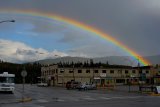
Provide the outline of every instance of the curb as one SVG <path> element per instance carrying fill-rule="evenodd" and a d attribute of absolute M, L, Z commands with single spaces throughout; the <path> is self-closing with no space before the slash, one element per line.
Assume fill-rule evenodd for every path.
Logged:
<path fill-rule="evenodd" d="M 153 96 L 160 96 L 160 94 L 159 94 L 158 94 L 153 93 L 149 95 Z"/>
<path fill-rule="evenodd" d="M 7 102 L 1 102 L 0 104 L 7 104 L 20 103 L 28 102 L 32 101 L 32 98 L 24 98 L 22 99 L 16 99 L 15 101 Z"/>
<path fill-rule="evenodd" d="M 143 94 L 154 94 L 154 92 L 140 92 Z"/>
<path fill-rule="evenodd" d="M 17 101 L 22 102 L 28 102 L 32 101 L 32 98 L 22 98 L 24 99 L 20 99 Z"/>

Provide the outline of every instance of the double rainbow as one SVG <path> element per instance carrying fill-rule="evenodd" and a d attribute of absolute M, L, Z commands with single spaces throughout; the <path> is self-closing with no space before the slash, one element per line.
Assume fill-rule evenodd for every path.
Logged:
<path fill-rule="evenodd" d="M 106 40 L 107 41 L 108 41 L 117 46 L 126 52 L 131 56 L 135 58 L 136 59 L 138 59 L 140 63 L 146 66 L 146 65 L 150 65 L 150 62 L 145 59 L 140 55 L 128 47 L 127 46 L 116 39 L 107 34 L 100 30 L 96 28 L 90 26 L 81 22 L 74 20 L 73 19 L 61 16 L 50 13 L 38 12 L 39 11 L 29 10 L 18 10 L 12 9 L 14 10 L 3 10 L 0 12 L 5 12 L 9 13 L 8 12 L 24 15 L 36 16 L 41 17 L 52 19 L 58 21 L 71 25 L 75 27 L 89 32 L 93 34 L 94 35 L 101 37 L 101 38 Z"/>

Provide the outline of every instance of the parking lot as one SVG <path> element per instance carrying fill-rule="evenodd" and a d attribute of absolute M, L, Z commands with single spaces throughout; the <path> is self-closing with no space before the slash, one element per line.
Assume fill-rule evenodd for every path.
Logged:
<path fill-rule="evenodd" d="M 147 107 L 153 106 L 157 106 L 160 104 L 159 99 L 160 101 L 160 97 L 154 96 L 149 96 L 145 94 L 142 94 L 134 92 L 128 92 L 128 87 L 120 87 L 113 91 L 105 89 L 89 90 L 85 91 L 71 90 L 67 90 L 66 88 L 60 87 L 38 87 L 35 85 L 25 85 L 25 88 L 23 96 L 26 98 L 31 98 L 32 100 L 33 101 L 25 102 L 19 102 L 22 98 L 22 85 L 21 84 L 17 85 L 16 84 L 16 89 L 14 93 L 15 94 L 4 93 L 0 93 L 0 107 L 51 107 L 55 106 L 64 107 L 76 107 L 74 106 L 82 107 L 80 106 L 87 107 L 91 107 L 89 106 L 95 107 L 100 106 L 98 107 L 111 106 L 116 107 L 116 106 L 120 107 L 125 106 L 125 107 L 129 107 L 137 105 L 137 106 L 144 105 Z"/>

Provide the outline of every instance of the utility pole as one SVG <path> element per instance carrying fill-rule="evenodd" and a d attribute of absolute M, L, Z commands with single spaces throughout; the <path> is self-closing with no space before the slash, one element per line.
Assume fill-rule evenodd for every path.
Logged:
<path fill-rule="evenodd" d="M 95 82 L 94 79 L 95 76 L 94 71 L 94 66 L 93 69 L 93 77 L 91 78 L 93 78 L 92 82 L 94 83 Z"/>
<path fill-rule="evenodd" d="M 140 67 L 139 58 L 137 59 L 138 63 L 137 68 L 138 68 L 139 78 L 139 91 L 141 91 L 141 84 L 140 80 L 141 76 L 140 71 Z"/>
<path fill-rule="evenodd" d="M 73 66 L 73 80 L 75 81 L 74 69 L 74 63 Z"/>
<path fill-rule="evenodd" d="M 61 76 L 62 81 L 61 79 L 62 82 L 62 88 L 64 85 L 64 80 L 65 66 L 63 65 L 64 63 L 61 55 L 56 55 L 58 54 L 54 55 L 56 57 L 60 59 L 60 61 L 58 65 L 60 69 L 60 73 L 62 73 Z M 58 69 L 57 72 L 57 85 L 58 83 L 58 78 L 59 74 L 58 73 Z"/>
<path fill-rule="evenodd" d="M 132 79 L 132 76 L 130 71 L 128 70 L 129 75 L 127 76 L 128 82 L 128 92 L 131 92 Z M 134 64 L 132 60 L 127 58 L 124 59 L 127 60 L 130 64 L 127 66 L 131 66 L 132 70 L 133 68 L 133 64 Z"/>

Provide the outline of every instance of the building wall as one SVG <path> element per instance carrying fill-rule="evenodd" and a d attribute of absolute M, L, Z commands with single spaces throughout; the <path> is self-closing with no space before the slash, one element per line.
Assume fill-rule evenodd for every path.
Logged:
<path fill-rule="evenodd" d="M 144 73 L 146 76 L 146 78 L 151 78 L 149 77 L 153 76 L 153 70 L 155 76 L 155 72 L 160 73 L 156 71 L 160 71 L 159 68 L 157 69 L 154 68 L 154 70 L 149 68 L 142 68 L 141 70 L 138 68 L 131 68 L 133 67 L 127 68 L 117 68 L 119 67 L 113 68 L 76 68 L 58 68 L 58 66 L 56 65 L 51 65 L 53 66 L 49 66 L 43 67 L 41 69 L 41 74 L 43 78 L 45 78 L 46 81 L 49 82 L 50 85 L 55 86 L 53 85 L 65 86 L 65 82 L 73 80 L 78 81 L 82 83 L 86 82 L 90 83 L 91 82 L 95 82 L 99 85 L 105 85 L 112 84 L 112 85 L 116 83 L 117 84 L 127 84 L 131 79 L 133 83 L 134 82 L 138 82 L 140 77 L 141 73 Z"/>

